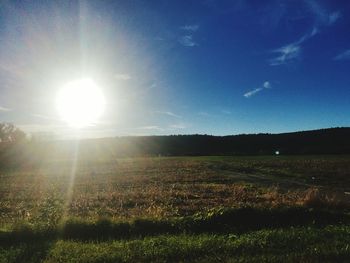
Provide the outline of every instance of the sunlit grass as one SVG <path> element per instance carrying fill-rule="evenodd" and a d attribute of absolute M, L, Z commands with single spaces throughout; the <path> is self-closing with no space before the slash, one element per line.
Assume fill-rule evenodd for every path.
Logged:
<path fill-rule="evenodd" d="M 343 192 L 350 187 L 348 179 L 349 165 L 347 156 L 289 157 L 220 157 L 130 158 L 119 159 L 103 158 L 93 159 L 93 156 L 79 154 L 77 159 L 73 149 L 69 158 L 44 158 L 38 166 L 3 171 L 0 175 L 0 210 L 1 228 L 0 262 L 138 262 L 219 261 L 248 262 L 343 261 L 349 257 L 349 196 Z M 311 180 L 312 175 L 318 180 Z"/>
<path fill-rule="evenodd" d="M 315 206 L 336 209 L 348 209 L 350 196 L 343 193 L 349 186 L 346 178 L 349 170 L 349 163 L 346 158 L 334 157 L 311 157 L 306 161 L 304 157 L 277 159 L 270 157 L 251 158 L 239 157 L 183 157 L 181 158 L 139 158 L 87 161 L 78 157 L 76 162 L 72 160 L 52 160 L 42 163 L 40 167 L 28 170 L 4 172 L 0 175 L 1 181 L 0 217 L 2 227 L 23 221 L 34 224 L 57 224 L 65 217 L 75 217 L 87 220 L 95 220 L 102 217 L 108 217 L 116 220 L 143 217 L 164 218 L 178 216 L 190 215 L 216 207 L 239 207 L 244 206 L 271 207 L 301 205 L 311 207 Z M 314 184 L 306 183 L 304 178 L 309 178 L 311 174 L 315 174 L 322 170 Z M 338 167 L 335 174 L 334 166 Z M 298 176 L 292 177 L 293 172 Z M 285 173 L 289 174 L 286 178 Z"/>

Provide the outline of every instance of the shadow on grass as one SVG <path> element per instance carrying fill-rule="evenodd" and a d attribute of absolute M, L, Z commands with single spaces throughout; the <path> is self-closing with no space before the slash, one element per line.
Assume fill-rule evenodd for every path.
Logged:
<path fill-rule="evenodd" d="M 18 263 L 23 262 L 30 263 L 43 262 L 47 257 L 51 249 L 54 245 L 55 241 L 42 241 L 32 240 L 32 242 L 23 242 L 16 245 L 15 247 L 7 245 L 2 244 L 0 247 L 0 262 L 4 262 L 11 263 L 11 262 Z"/>
<path fill-rule="evenodd" d="M 25 227 L 14 230 L 10 232 L 0 232 L 0 244 L 9 244 L 26 242 L 52 240 L 60 238 L 64 239 L 89 240 L 124 239 L 139 237 L 152 236 L 163 234 L 172 234 L 187 233 L 191 234 L 208 233 L 241 233 L 268 228 L 281 228 L 295 226 L 321 226 L 339 224 L 346 224 L 350 222 L 350 215 L 343 213 L 317 209 L 309 209 L 301 207 L 262 209 L 247 207 L 248 208 L 228 209 L 220 209 L 212 210 L 192 216 L 160 220 L 144 219 L 139 219 L 129 222 L 113 222 L 107 219 L 103 219 L 92 223 L 72 219 L 67 221 L 62 225 L 58 227 L 49 229 L 45 229 Z"/>

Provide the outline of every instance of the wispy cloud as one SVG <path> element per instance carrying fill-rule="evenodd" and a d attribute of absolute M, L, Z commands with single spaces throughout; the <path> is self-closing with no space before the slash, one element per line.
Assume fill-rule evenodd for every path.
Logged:
<path fill-rule="evenodd" d="M 150 130 L 163 131 L 164 129 L 158 126 L 154 125 L 149 125 L 151 126 L 145 126 L 139 127 L 136 129 L 146 130 Z"/>
<path fill-rule="evenodd" d="M 193 47 L 198 46 L 198 43 L 195 41 L 193 36 L 198 29 L 199 29 L 199 25 L 197 24 L 188 24 L 186 25 L 180 26 L 180 29 L 186 32 L 183 32 L 183 35 L 178 38 L 178 42 L 182 45 L 188 47 Z"/>
<path fill-rule="evenodd" d="M 339 12 L 334 12 L 330 14 L 329 17 L 328 24 L 330 25 L 334 23 L 340 18 L 341 18 L 341 13 Z"/>
<path fill-rule="evenodd" d="M 257 88 L 255 89 L 250 91 L 244 94 L 244 97 L 248 98 L 254 95 L 263 90 L 263 88 Z"/>
<path fill-rule="evenodd" d="M 272 87 L 270 82 L 268 81 L 266 81 L 263 83 L 263 87 L 268 89 Z"/>
<path fill-rule="evenodd" d="M 209 113 L 204 111 L 201 111 L 197 113 L 197 115 L 206 117 L 210 117 L 215 116 Z"/>
<path fill-rule="evenodd" d="M 194 32 L 198 30 L 199 29 L 199 25 L 195 24 L 190 24 L 192 25 L 185 25 L 180 27 L 180 29 L 187 31 Z"/>
<path fill-rule="evenodd" d="M 170 127 L 168 128 L 173 129 L 184 129 L 187 127 L 185 125 L 181 124 L 173 124 L 168 126 Z"/>
<path fill-rule="evenodd" d="M 60 132 L 64 131 L 67 127 L 66 125 L 48 124 L 18 124 L 17 126 L 21 129 L 26 132 L 32 133 L 43 132 Z"/>
<path fill-rule="evenodd" d="M 114 77 L 115 79 L 120 80 L 124 80 L 124 81 L 132 79 L 130 78 L 132 77 L 128 74 L 115 74 Z"/>
<path fill-rule="evenodd" d="M 149 89 L 153 89 L 158 87 L 156 86 L 158 86 L 156 82 L 153 82 L 149 87 Z"/>
<path fill-rule="evenodd" d="M 171 124 L 165 127 L 162 127 L 157 125 L 153 125 L 143 126 L 135 128 L 135 129 L 144 131 L 146 135 L 147 134 L 154 132 L 159 132 L 166 133 L 173 132 L 178 130 L 182 130 L 187 128 L 187 126 L 181 123 L 174 123 L 176 124 Z"/>
<path fill-rule="evenodd" d="M 12 109 L 4 107 L 1 107 L 0 105 L 0 111 L 7 112 L 12 111 Z"/>
<path fill-rule="evenodd" d="M 186 36 L 181 36 L 178 40 L 181 45 L 188 47 L 193 47 L 199 45 L 193 40 L 193 36 L 191 35 L 184 35 Z"/>
<path fill-rule="evenodd" d="M 313 37 L 314 36 L 320 32 L 318 28 L 316 27 L 315 26 L 312 30 L 310 35 L 309 36 L 309 37 Z"/>
<path fill-rule="evenodd" d="M 314 36 L 318 32 L 316 28 L 313 28 L 313 29 L 310 34 L 307 34 L 303 36 L 297 41 L 286 45 L 281 47 L 271 51 L 273 52 L 271 53 L 275 53 L 278 55 L 277 56 L 269 60 L 270 65 L 273 66 L 281 65 L 289 63 L 294 61 L 300 58 L 301 52 L 301 46 L 305 41 Z"/>
<path fill-rule="evenodd" d="M 247 92 L 243 95 L 244 97 L 249 98 L 264 90 L 264 89 L 268 89 L 272 88 L 272 86 L 270 82 L 269 81 L 265 81 L 262 86 Z"/>
<path fill-rule="evenodd" d="M 32 116 L 37 118 L 49 120 L 57 120 L 57 119 L 46 115 L 40 114 L 31 114 Z"/>
<path fill-rule="evenodd" d="M 341 13 L 339 11 L 331 12 L 321 6 L 318 1 L 310 0 L 305 0 L 306 3 L 310 10 L 313 15 L 314 24 L 312 29 L 310 33 L 305 34 L 298 40 L 294 42 L 284 45 L 279 48 L 272 50 L 272 53 L 276 53 L 276 56 L 268 61 L 271 66 L 276 66 L 290 63 L 300 59 L 301 58 L 302 48 L 303 43 L 321 32 L 320 28 L 333 25 L 341 17 Z"/>
<path fill-rule="evenodd" d="M 158 36 L 153 39 L 159 41 L 163 41 L 166 40 L 162 37 Z"/>
<path fill-rule="evenodd" d="M 222 115 L 223 114 L 230 115 L 232 112 L 228 110 L 221 110 Z"/>
<path fill-rule="evenodd" d="M 341 19 L 341 13 L 338 11 L 331 12 L 322 6 L 321 6 L 319 1 L 311 0 L 307 0 L 305 1 L 310 10 L 313 14 L 314 15 L 315 23 L 318 26 L 328 26 L 334 24 L 340 17 Z"/>
<path fill-rule="evenodd" d="M 155 111 L 155 113 L 162 114 L 177 118 L 182 118 L 182 116 L 181 116 L 169 111 Z"/>
<path fill-rule="evenodd" d="M 336 60 L 350 60 L 350 49 L 348 50 L 347 50 L 339 54 L 332 59 Z"/>
<path fill-rule="evenodd" d="M 272 50 L 272 53 L 276 53 L 277 55 L 278 56 L 269 60 L 270 65 L 273 66 L 281 65 L 289 63 L 299 59 L 301 55 L 302 45 L 303 43 L 319 33 L 319 29 L 317 27 L 313 27 L 310 33 L 303 35 L 300 39 L 295 42 L 288 44 L 274 50 Z"/>

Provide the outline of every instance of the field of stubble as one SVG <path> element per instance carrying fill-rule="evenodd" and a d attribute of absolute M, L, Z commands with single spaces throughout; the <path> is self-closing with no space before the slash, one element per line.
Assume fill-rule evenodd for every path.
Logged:
<path fill-rule="evenodd" d="M 0 215 L 1 233 L 0 262 L 68 262 L 211 261 L 280 261 L 287 255 L 291 262 L 302 258 L 307 262 L 320 260 L 341 262 L 350 256 L 350 236 L 348 216 L 350 205 L 350 156 L 271 156 L 267 157 L 166 157 L 130 158 L 99 160 L 47 160 L 36 167 L 3 171 L 0 175 Z M 337 243 L 333 246 L 329 246 L 330 239 Z M 27 242 L 33 239 L 41 240 L 37 242 Z M 289 246 L 281 246 L 283 242 Z"/>

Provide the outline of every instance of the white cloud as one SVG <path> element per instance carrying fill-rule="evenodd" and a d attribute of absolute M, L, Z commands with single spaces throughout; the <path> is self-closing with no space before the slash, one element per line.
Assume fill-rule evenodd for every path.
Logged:
<path fill-rule="evenodd" d="M 153 82 L 149 88 L 152 89 L 156 88 L 158 86 L 156 82 Z"/>
<path fill-rule="evenodd" d="M 262 88 L 257 88 L 255 89 L 250 91 L 244 94 L 244 97 L 248 98 L 256 94 L 262 90 L 264 89 Z"/>
<path fill-rule="evenodd" d="M 303 43 L 316 35 L 320 33 L 320 28 L 323 27 L 332 25 L 341 17 L 341 13 L 339 11 L 331 12 L 321 6 L 318 1 L 310 0 L 306 0 L 305 2 L 308 6 L 314 17 L 314 25 L 311 32 L 304 35 L 297 41 L 283 46 L 272 51 L 272 53 L 276 53 L 277 55 L 276 57 L 269 60 L 269 64 L 272 66 L 287 64 L 295 61 L 299 59 L 301 55 L 302 45 Z"/>
<path fill-rule="evenodd" d="M 195 24 L 191 24 L 193 25 L 185 25 L 180 27 L 180 29 L 187 31 L 195 32 L 196 31 L 199 29 L 199 25 Z"/>
<path fill-rule="evenodd" d="M 155 113 L 163 114 L 166 115 L 177 118 L 182 118 L 182 116 L 181 116 L 169 111 L 155 111 Z"/>
<path fill-rule="evenodd" d="M 0 111 L 6 112 L 11 111 L 13 110 L 9 108 L 3 107 L 0 106 Z"/>
<path fill-rule="evenodd" d="M 221 113 L 224 114 L 230 115 L 231 113 L 231 111 L 227 110 L 221 110 Z"/>
<path fill-rule="evenodd" d="M 299 58 L 299 57 L 301 53 L 301 49 L 300 44 L 292 43 L 272 51 L 273 53 L 277 53 L 278 54 L 277 57 L 274 58 L 269 61 L 271 66 L 281 65 L 286 64 L 290 62 L 294 61 Z"/>
<path fill-rule="evenodd" d="M 316 27 L 314 27 L 310 35 L 310 37 L 312 37 L 319 33 L 320 32 L 318 28 Z"/>
<path fill-rule="evenodd" d="M 341 17 L 341 13 L 339 12 L 334 12 L 329 15 L 329 19 L 328 24 L 330 25 L 334 23 Z"/>
<path fill-rule="evenodd" d="M 184 35 L 186 36 L 181 36 L 178 40 L 181 45 L 189 47 L 193 47 L 199 45 L 193 40 L 193 36 L 191 35 Z"/>
<path fill-rule="evenodd" d="M 298 40 L 289 44 L 283 46 L 274 50 L 272 50 L 272 53 L 277 53 L 277 57 L 273 58 L 269 60 L 271 66 L 274 66 L 286 64 L 293 62 L 299 59 L 301 55 L 302 45 L 303 43 L 314 36 L 319 33 L 319 29 L 315 26 L 310 33 L 304 35 Z"/>
<path fill-rule="evenodd" d="M 270 82 L 269 81 L 265 81 L 262 86 L 262 87 L 257 88 L 247 92 L 243 95 L 244 97 L 249 98 L 255 95 L 265 89 L 269 89 L 273 87 L 272 86 Z"/>
<path fill-rule="evenodd" d="M 187 127 L 185 125 L 181 124 L 173 124 L 168 127 L 171 129 L 184 129 Z"/>
<path fill-rule="evenodd" d="M 341 53 L 334 57 L 334 60 L 350 60 L 350 49 L 348 50 L 347 50 Z"/>
<path fill-rule="evenodd" d="M 164 129 L 158 126 L 152 125 L 150 126 L 145 126 L 139 127 L 136 129 L 147 130 L 152 130 L 163 131 Z"/>
<path fill-rule="evenodd" d="M 17 126 L 21 129 L 26 132 L 32 133 L 41 132 L 60 132 L 64 131 L 67 127 L 65 125 L 43 124 L 18 124 Z"/>
<path fill-rule="evenodd" d="M 265 81 L 263 85 L 263 87 L 268 89 L 272 87 L 270 82 L 269 81 Z"/>
<path fill-rule="evenodd" d="M 166 40 L 162 37 L 158 36 L 154 38 L 155 40 L 159 41 L 163 41 Z"/>
<path fill-rule="evenodd" d="M 339 11 L 331 12 L 322 6 L 320 5 L 320 1 L 311 0 L 307 0 L 306 3 L 312 13 L 313 13 L 315 22 L 318 26 L 329 26 L 333 24 L 341 17 L 341 13 Z"/>
<path fill-rule="evenodd" d="M 115 74 L 114 77 L 115 79 L 120 80 L 126 80 L 124 81 L 129 80 L 131 79 L 131 76 L 127 74 Z"/>
<path fill-rule="evenodd" d="M 203 111 L 199 112 L 198 113 L 199 116 L 210 117 L 211 117 L 215 116 L 207 112 Z"/>
<path fill-rule="evenodd" d="M 33 116 L 41 119 L 51 120 L 55 120 L 57 119 L 46 115 L 40 114 L 30 114 Z"/>

